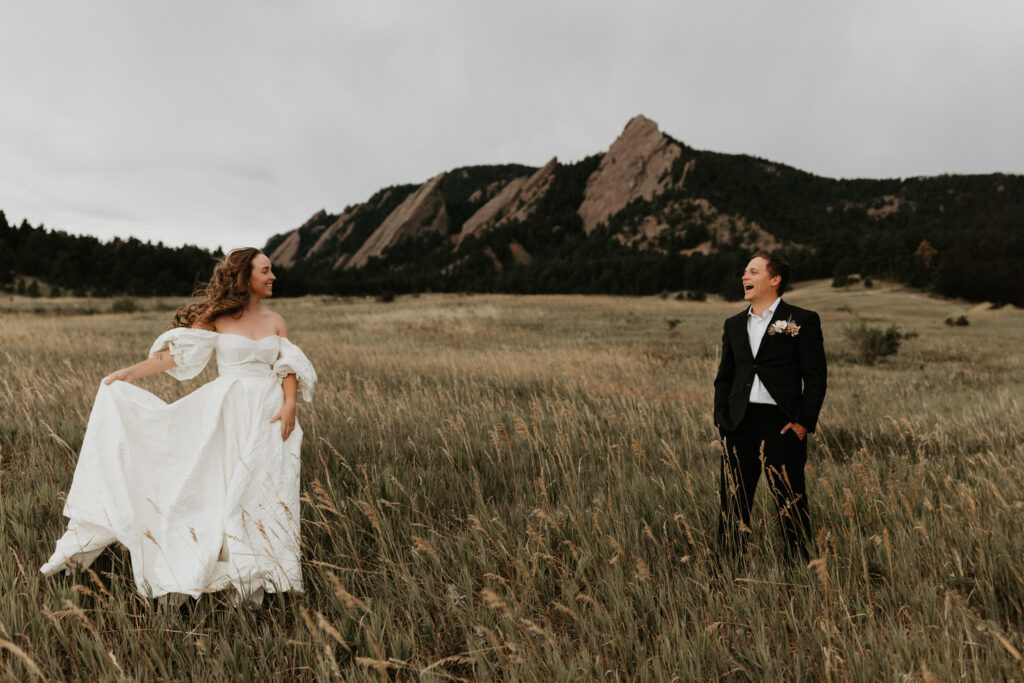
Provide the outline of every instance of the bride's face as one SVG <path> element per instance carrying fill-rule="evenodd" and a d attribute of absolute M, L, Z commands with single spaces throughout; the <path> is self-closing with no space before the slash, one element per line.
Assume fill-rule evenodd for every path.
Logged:
<path fill-rule="evenodd" d="M 273 282 L 276 279 L 272 271 L 271 263 L 268 257 L 262 253 L 257 255 L 252 262 L 249 283 L 250 292 L 254 297 L 263 298 L 272 296 L 273 292 Z"/>

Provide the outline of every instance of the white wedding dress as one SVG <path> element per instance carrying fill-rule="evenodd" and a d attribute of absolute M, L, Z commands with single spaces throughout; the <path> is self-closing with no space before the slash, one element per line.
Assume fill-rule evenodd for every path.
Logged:
<path fill-rule="evenodd" d="M 107 545 L 117 540 L 130 551 L 133 574 L 139 593 L 153 597 L 174 593 L 192 595 L 233 587 L 245 596 L 260 591 L 301 591 L 299 492 L 301 429 L 297 425 L 287 440 L 282 440 L 281 422 L 269 423 L 283 405 L 282 378 L 294 372 L 299 384 L 298 400 L 310 401 L 317 381 L 314 369 L 302 351 L 287 339 L 275 335 L 256 340 L 239 335 L 176 327 L 160 336 L 152 346 L 150 355 L 167 348 L 177 364 L 167 372 L 181 381 L 199 375 L 215 350 L 219 377 L 170 405 L 131 383 L 100 384 L 64 510 L 69 526 L 42 572 L 48 576 L 73 567 L 88 567 Z"/>

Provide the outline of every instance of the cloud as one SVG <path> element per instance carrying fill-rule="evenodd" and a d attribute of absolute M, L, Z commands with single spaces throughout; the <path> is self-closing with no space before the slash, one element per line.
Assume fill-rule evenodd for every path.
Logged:
<path fill-rule="evenodd" d="M 269 235 L 294 227 L 319 208 L 337 211 L 387 185 L 423 181 L 439 171 L 470 164 L 516 162 L 540 165 L 553 155 L 569 161 L 606 149 L 631 116 L 644 112 L 675 137 L 698 148 L 761 156 L 824 175 L 856 178 L 1024 170 L 1024 139 L 1016 132 L 1024 109 L 1024 92 L 1011 86 L 1024 56 L 1024 5 L 1018 2 L 813 3 L 613 2 L 596 1 L 473 3 L 455 0 L 360 3 L 333 0 L 140 3 L 123 0 L 33 2 L 9 0 L 0 4 L 0 64 L 0 88 L 6 104 L 0 110 L 0 207 L 15 221 L 22 217 L 76 232 L 228 247 L 263 243 Z"/>

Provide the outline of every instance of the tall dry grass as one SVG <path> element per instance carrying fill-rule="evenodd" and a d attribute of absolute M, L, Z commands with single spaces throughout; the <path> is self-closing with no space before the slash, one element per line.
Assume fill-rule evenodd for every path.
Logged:
<path fill-rule="evenodd" d="M 830 389 L 808 464 L 816 559 L 809 568 L 782 564 L 767 494 L 758 494 L 753 548 L 742 564 L 725 563 L 715 552 L 718 453 L 709 414 L 722 321 L 737 305 L 598 297 L 423 296 L 390 304 L 322 299 L 274 302 L 322 376 L 316 403 L 302 407 L 304 596 L 275 596 L 263 610 L 230 606 L 222 596 L 205 596 L 189 610 L 156 604 L 135 594 L 126 555 L 116 549 L 100 558 L 92 572 L 44 580 L 37 572 L 63 528 L 60 510 L 98 382 L 108 371 L 139 358 L 169 321 L 167 312 L 79 316 L 11 307 L 0 319 L 0 648 L 0 671 L 8 678 L 258 680 L 396 679 L 877 680 L 1004 680 L 1024 677 L 1024 427 L 1024 314 L 1016 310 L 969 311 L 970 327 L 948 328 L 941 322 L 963 306 L 896 289 L 839 291 L 815 284 L 786 297 L 821 312 L 830 360 Z M 919 332 L 895 357 L 871 366 L 856 365 L 842 331 L 860 321 Z M 155 376 L 140 384 L 169 400 L 198 386 Z"/>

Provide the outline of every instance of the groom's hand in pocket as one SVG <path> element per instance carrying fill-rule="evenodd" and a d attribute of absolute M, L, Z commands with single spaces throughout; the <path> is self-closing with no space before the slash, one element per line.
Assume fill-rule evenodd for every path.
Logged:
<path fill-rule="evenodd" d="M 798 423 L 790 422 L 783 427 L 779 435 L 783 435 L 792 430 L 796 435 L 800 441 L 804 440 L 807 432 L 806 428 Z"/>

